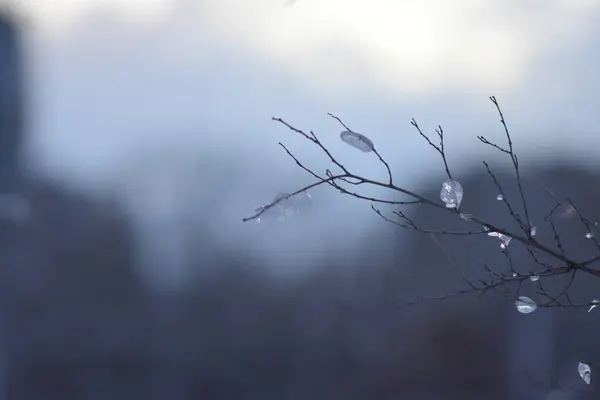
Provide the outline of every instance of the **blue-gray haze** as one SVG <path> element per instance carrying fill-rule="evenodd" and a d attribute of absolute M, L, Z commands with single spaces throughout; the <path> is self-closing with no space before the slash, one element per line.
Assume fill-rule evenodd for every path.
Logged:
<path fill-rule="evenodd" d="M 309 69 L 298 76 L 250 46 L 225 44 L 223 29 L 193 29 L 203 10 L 188 13 L 183 1 L 158 30 L 134 30 L 105 14 L 93 14 L 60 42 L 47 44 L 25 27 L 25 80 L 24 175 L 14 173 L 10 145 L 2 148 L 5 187 L 24 191 L 31 199 L 35 219 L 26 229 L 5 223 L 2 233 L 6 263 L 4 284 L 3 381 L 9 398 L 301 399 L 478 398 L 496 399 L 594 395 L 595 386 L 585 388 L 576 375 L 577 359 L 597 357 L 593 339 L 598 329 L 587 314 L 569 310 L 552 313 L 542 310 L 524 319 L 507 300 L 491 296 L 481 303 L 468 299 L 400 310 L 399 303 L 414 296 L 445 293 L 461 287 L 461 281 L 429 239 L 393 229 L 370 212 L 369 205 L 324 188 L 313 191 L 315 209 L 298 219 L 274 226 L 240 220 L 274 195 L 311 182 L 276 144 L 280 140 L 319 172 L 330 166 L 315 147 L 269 119 L 278 116 L 305 130 L 313 129 L 344 163 L 368 175 L 385 179 L 385 171 L 372 155 L 360 153 L 338 140 L 341 127 L 325 113 L 336 113 L 353 129 L 369 136 L 394 169 L 395 180 L 435 197 L 444 174 L 441 161 L 408 124 L 413 116 L 429 134 L 439 123 L 445 127 L 450 164 L 465 187 L 465 206 L 503 222 L 503 212 L 479 160 L 488 159 L 500 171 L 510 171 L 506 158 L 476 142 L 476 134 L 502 141 L 502 128 L 487 95 L 497 94 L 513 134 L 523 168 L 562 194 L 579 198 L 593 218 L 597 202 L 595 164 L 598 89 L 595 27 L 586 24 L 586 34 L 572 36 L 542 29 L 549 21 L 535 22 L 537 2 L 526 9 L 513 3 L 497 22 L 486 13 L 481 25 L 523 26 L 519 14 L 531 17 L 528 43 L 543 42 L 543 50 L 526 59 L 516 81 L 506 78 L 501 64 L 470 82 L 463 73 L 446 75 L 455 82 L 431 86 L 424 83 L 445 71 L 441 65 L 402 88 L 398 75 L 390 74 L 390 88 L 361 71 L 369 56 L 344 46 L 328 58 L 316 52 L 322 75 Z M 485 260 L 501 262 L 494 240 L 474 244 L 447 242 L 455 259 L 475 269 Z M 344 82 L 328 82 L 346 56 L 362 65 Z M 426 224 L 461 225 L 417 207 L 418 218 Z M 539 190 L 532 190 L 531 199 L 538 220 L 551 201 Z M 588 250 L 579 230 L 567 226 L 576 253 Z M 593 296 L 593 282 L 584 282 L 580 294 Z M 21 130 L 5 130 L 2 144 Z M 512 61 L 511 47 L 499 49 Z M 289 9 L 301 12 L 302 0 Z"/>

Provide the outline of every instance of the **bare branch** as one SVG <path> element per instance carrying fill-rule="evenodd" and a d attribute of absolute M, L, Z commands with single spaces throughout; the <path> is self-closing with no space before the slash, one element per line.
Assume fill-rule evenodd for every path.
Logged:
<path fill-rule="evenodd" d="M 436 230 L 432 230 L 424 229 L 419 227 L 409 218 L 405 214 L 400 211 L 393 211 L 393 213 L 399 217 L 407 223 L 402 223 L 398 221 L 393 220 L 383 215 L 380 210 L 371 205 L 372 210 L 379 216 L 387 222 L 391 223 L 402 228 L 414 230 L 422 233 L 431 234 L 438 234 L 452 236 L 469 236 L 487 234 L 488 232 L 484 230 L 478 231 L 458 231 Z"/>
<path fill-rule="evenodd" d="M 503 148 L 489 141 L 484 136 L 478 136 L 478 139 L 483 143 L 491 146 L 510 156 L 516 174 L 517 184 L 523 207 L 526 221 L 524 224 L 527 228 L 527 230 L 531 230 L 528 208 L 523 189 L 520 173 L 518 159 L 513 149 L 513 144 L 510 132 L 509 131 L 502 111 L 495 97 L 491 95 L 490 99 L 495 106 L 500 117 L 500 120 L 503 126 L 508 144 L 508 149 Z"/>
<path fill-rule="evenodd" d="M 388 178 L 389 180 L 388 182 L 391 186 L 393 183 L 393 178 L 391 170 L 389 165 L 382 157 L 376 149 L 372 150 L 377 156 L 381 163 L 384 164 L 388 174 Z M 354 131 L 349 128 L 340 118 L 330 113 L 328 113 L 328 115 L 338 121 L 347 131 L 354 132 Z"/>
<path fill-rule="evenodd" d="M 502 249 L 508 268 L 508 272 L 500 272 L 484 264 L 483 269 L 485 276 L 471 279 L 465 276 L 461 268 L 456 269 L 468 287 L 453 293 L 435 297 L 424 297 L 409 304 L 425 300 L 444 299 L 470 293 L 477 293 L 481 296 L 491 291 L 497 292 L 506 297 L 517 298 L 523 285 L 528 279 L 536 285 L 538 295 L 549 300 L 537 305 L 541 307 L 589 307 L 591 302 L 574 303 L 568 293 L 578 273 L 600 277 L 600 270 L 591 266 L 600 260 L 600 255 L 584 260 L 577 260 L 568 256 L 554 220 L 560 207 L 567 206 L 568 216 L 577 215 L 589 233 L 593 232 L 595 224 L 583 215 L 570 199 L 562 200 L 545 188 L 546 192 L 556 200 L 556 204 L 544 218 L 552 230 L 554 242 L 553 246 L 539 242 L 534 236 L 527 203 L 522 184 L 518 157 L 514 151 L 512 138 L 497 100 L 492 95 L 491 100 L 495 106 L 503 126 L 507 143 L 506 147 L 493 142 L 482 136 L 477 137 L 480 142 L 510 156 L 515 172 L 518 190 L 524 214 L 523 218 L 515 209 L 507 197 L 502 186 L 487 162 L 482 162 L 500 194 L 511 218 L 516 221 L 523 234 L 502 228 L 471 214 L 464 214 L 456 208 L 450 208 L 436 199 L 431 199 L 406 188 L 395 184 L 390 166 L 376 148 L 371 149 L 386 168 L 387 180 L 383 181 L 366 177 L 352 171 L 341 163 L 323 144 L 312 130 L 308 133 L 293 126 L 280 118 L 272 118 L 317 146 L 340 172 L 334 173 L 328 169 L 321 175 L 302 163 L 284 144 L 278 143 L 296 164 L 314 178 L 314 182 L 255 210 L 256 214 L 242 220 L 247 221 L 257 218 L 272 207 L 283 202 L 296 195 L 322 185 L 328 185 L 343 194 L 362 200 L 369 200 L 373 211 L 382 219 L 399 227 L 429 235 L 436 246 L 441 250 L 452 265 L 457 266 L 436 236 L 476 236 L 487 235 L 510 239 L 523 245 L 539 271 L 523 271 L 519 263 L 519 272 L 507 248 L 508 242 L 503 243 Z M 395 219 L 374 206 L 378 203 L 399 206 L 416 205 L 434 208 L 479 225 L 483 230 L 452 231 L 444 229 L 431 229 L 420 226 L 399 208 L 391 212 Z M 439 142 L 435 143 L 421 129 L 414 119 L 410 121 L 422 139 L 440 155 L 448 178 L 453 179 L 447 160 L 444 131 L 440 125 L 435 129 Z M 373 187 L 389 190 L 394 196 L 401 194 L 409 198 L 400 200 L 370 196 L 360 193 L 361 187 Z M 558 293 L 548 293 L 543 282 L 546 278 L 569 275 L 566 286 Z M 327 114 L 348 131 L 356 133 L 345 124 L 342 119 L 332 114 Z M 596 247 L 600 252 L 600 243 L 591 235 Z"/>
<path fill-rule="evenodd" d="M 488 173 L 492 179 L 497 188 L 498 188 L 499 192 L 503 199 L 502 201 L 506 206 L 512 218 L 518 223 L 521 228 L 526 234 L 526 235 L 530 236 L 530 228 L 524 224 L 522 220 L 519 215 L 515 213 L 499 182 L 496 177 L 491 170 L 487 162 L 483 161 L 483 165 L 484 164 Z"/>
<path fill-rule="evenodd" d="M 446 157 L 444 146 L 444 133 L 442 128 L 439 124 L 435 132 L 438 136 L 439 140 L 439 145 L 435 145 L 429 138 L 428 136 L 423 133 L 419 126 L 414 118 L 413 118 L 410 124 L 416 128 L 420 136 L 425 139 L 427 143 L 439 153 L 443 161 L 445 168 L 446 173 L 449 179 L 453 179 L 449 169 Z"/>

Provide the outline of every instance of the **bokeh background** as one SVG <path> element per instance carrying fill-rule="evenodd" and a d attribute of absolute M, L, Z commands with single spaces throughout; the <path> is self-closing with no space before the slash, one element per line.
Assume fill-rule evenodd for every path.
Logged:
<path fill-rule="evenodd" d="M 435 197 L 445 173 L 440 159 L 409 124 L 413 116 L 428 133 L 440 123 L 445 129 L 450 165 L 466 189 L 464 204 L 503 223 L 507 216 L 480 161 L 486 159 L 501 173 L 510 174 L 510 161 L 476 141 L 477 134 L 502 141 L 502 127 L 488 96 L 495 95 L 502 106 L 527 178 L 530 201 L 540 219 L 552 204 L 538 185 L 540 181 L 561 195 L 578 198 L 592 219 L 597 209 L 598 92 L 600 3 L 592 0 L 477 1 L 407 0 L 25 0 L 1 2 L 2 112 L 0 143 L 2 191 L 26 197 L 29 213 L 24 223 L 5 217 L 2 228 L 2 386 L 6 399 L 305 399 L 468 399 L 594 398 L 596 385 L 585 386 L 576 374 L 577 360 L 592 360 L 599 349 L 594 337 L 600 328 L 592 312 L 546 309 L 524 317 L 503 297 L 469 298 L 405 308 L 399 306 L 412 297 L 449 293 L 465 286 L 450 266 L 447 255 L 475 273 L 483 262 L 504 262 L 494 241 L 446 243 L 442 253 L 432 239 L 397 230 L 377 217 L 367 204 L 324 187 L 313 191 L 313 209 L 279 224 L 241 222 L 259 205 L 311 182 L 277 144 L 280 140 L 318 172 L 330 166 L 316 147 L 270 119 L 278 116 L 300 128 L 314 131 L 344 164 L 368 176 L 386 179 L 385 171 L 375 158 L 356 151 L 339 140 L 340 126 L 325 113 L 334 113 L 353 129 L 368 135 L 394 170 L 395 181 Z M 579 225 L 565 222 L 565 236 L 574 238 L 571 251 L 580 255 L 590 250 Z M 415 216 L 425 224 L 463 227 L 463 221 L 447 220 L 425 208 L 414 208 Z M 579 294 L 592 296 L 597 285 L 582 280 Z M 515 182 L 506 174 L 509 194 Z"/>

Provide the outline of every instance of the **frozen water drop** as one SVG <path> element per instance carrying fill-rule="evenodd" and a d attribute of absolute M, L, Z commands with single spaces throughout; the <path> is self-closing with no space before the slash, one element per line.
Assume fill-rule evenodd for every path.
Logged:
<path fill-rule="evenodd" d="M 312 205 L 312 196 L 306 191 L 304 191 L 288 199 L 288 201 L 291 207 L 294 208 L 295 212 L 299 212 L 303 211 Z"/>
<path fill-rule="evenodd" d="M 528 314 L 534 312 L 537 308 L 537 304 L 531 299 L 525 296 L 519 296 L 515 301 L 515 305 L 517 309 L 517 311 L 523 314 Z"/>
<path fill-rule="evenodd" d="M 502 235 L 501 233 L 500 239 L 505 249 L 513 238 L 507 235 Z"/>
<path fill-rule="evenodd" d="M 532 226 L 530 231 L 530 235 L 533 237 L 535 236 L 537 232 L 537 228 L 536 226 Z"/>
<path fill-rule="evenodd" d="M 492 232 L 488 232 L 488 236 L 494 237 L 498 237 L 500 240 L 500 248 L 505 249 L 508 245 L 512 239 L 513 238 L 509 236 L 498 232 L 490 231 Z"/>
<path fill-rule="evenodd" d="M 580 376 L 585 383 L 589 385 L 591 382 L 591 369 L 589 365 L 585 363 L 579 362 L 578 367 L 578 372 Z"/>
<path fill-rule="evenodd" d="M 276 218 L 277 221 L 283 221 L 286 217 L 290 216 L 292 210 L 289 206 L 289 202 L 290 198 L 285 199 L 290 193 L 279 193 L 274 197 L 273 202 L 278 202 L 273 208 L 278 214 Z"/>
<path fill-rule="evenodd" d="M 586 238 L 589 239 L 593 238 L 593 236 L 594 238 L 593 233 L 589 232 L 588 231 L 585 235 Z"/>
<path fill-rule="evenodd" d="M 501 201 L 505 198 L 504 197 L 502 194 L 498 194 L 496 197 L 496 200 Z"/>
<path fill-rule="evenodd" d="M 447 208 L 458 208 L 461 204 L 464 192 L 461 184 L 454 180 L 449 179 L 442 183 L 442 187 L 440 193 L 440 199 L 445 203 Z"/>
<path fill-rule="evenodd" d="M 573 217 L 576 213 L 577 212 L 574 206 L 570 205 L 566 205 L 564 208 L 564 210 L 560 215 L 561 217 L 568 218 Z"/>
<path fill-rule="evenodd" d="M 594 299 L 589 303 L 591 304 L 589 310 L 588 308 L 588 312 L 591 312 L 594 308 L 598 307 L 599 304 L 600 306 L 600 300 L 596 299 Z"/>
<path fill-rule="evenodd" d="M 289 197 L 291 193 L 281 192 L 275 196 L 271 202 L 272 206 L 263 206 L 256 211 L 264 211 L 258 219 L 257 217 L 257 222 L 270 221 L 280 222 L 285 220 L 301 211 L 308 206 L 312 199 L 312 198 L 308 192 L 302 192 L 296 195 Z"/>
<path fill-rule="evenodd" d="M 515 272 L 513 272 L 512 275 L 512 277 L 516 277 L 519 275 Z"/>
<path fill-rule="evenodd" d="M 540 277 L 536 275 L 531 275 L 533 276 L 529 276 L 531 277 L 529 278 L 531 282 L 535 282 L 539 280 Z"/>
<path fill-rule="evenodd" d="M 355 132 L 347 131 L 343 131 L 340 135 L 341 140 L 353 147 L 354 147 L 364 152 L 370 152 L 374 150 L 374 145 L 372 141 L 364 135 Z"/>
<path fill-rule="evenodd" d="M 460 216 L 463 220 L 468 221 L 472 220 L 475 217 L 471 214 L 460 213 Z"/>

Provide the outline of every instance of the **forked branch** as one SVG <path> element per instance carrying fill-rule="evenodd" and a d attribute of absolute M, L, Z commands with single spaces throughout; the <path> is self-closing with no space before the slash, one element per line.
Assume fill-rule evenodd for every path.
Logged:
<path fill-rule="evenodd" d="M 531 223 L 526 197 L 523 188 L 518 158 L 514 150 L 512 138 L 497 100 L 493 95 L 490 99 L 496 107 L 506 138 L 506 147 L 491 141 L 483 136 L 478 136 L 479 141 L 509 156 L 515 173 L 523 215 L 519 214 L 511 203 L 488 163 L 484 161 L 485 168 L 498 190 L 510 216 L 518 225 L 522 232 L 513 232 L 497 226 L 474 215 L 462 213 L 459 204 L 451 207 L 435 199 L 429 198 L 414 191 L 395 184 L 390 166 L 374 145 L 367 149 L 375 154 L 387 171 L 386 181 L 369 178 L 355 172 L 341 163 L 324 145 L 313 131 L 306 132 L 279 118 L 271 118 L 311 142 L 325 154 L 337 172 L 328 169 L 319 174 L 299 160 L 283 143 L 278 143 L 295 163 L 314 178 L 314 182 L 257 209 L 253 215 L 242 220 L 247 221 L 257 219 L 276 205 L 283 204 L 292 197 L 322 185 L 328 185 L 343 194 L 371 202 L 371 209 L 385 221 L 402 228 L 430 235 L 474 236 L 486 234 L 500 238 L 503 244 L 502 248 L 507 260 L 508 272 L 501 272 L 486 265 L 482 268 L 485 275 L 474 280 L 462 277 L 469 287 L 453 293 L 431 298 L 422 298 L 416 301 L 431 299 L 444 299 L 459 295 L 476 292 L 482 295 L 490 291 L 501 292 L 505 296 L 517 297 L 523 282 L 528 279 L 535 282 L 538 295 L 548 300 L 537 305 L 543 307 L 585 307 L 595 304 L 594 302 L 574 303 L 570 298 L 568 292 L 578 272 L 600 277 L 600 270 L 591 266 L 600 260 L 600 255 L 586 260 L 576 260 L 567 256 L 552 217 L 559 206 L 554 207 L 545 218 L 554 233 L 554 240 L 552 244 L 541 243 L 535 236 L 535 230 Z M 376 203 L 398 206 L 415 205 L 427 206 L 448 212 L 478 226 L 482 229 L 458 231 L 425 229 L 414 222 L 407 214 L 400 210 L 393 211 L 392 216 L 387 216 L 379 209 L 375 207 Z M 541 268 L 539 272 L 516 272 L 507 248 L 509 241 L 519 242 L 525 247 L 533 262 Z M 453 180 L 446 153 L 444 130 L 440 125 L 436 130 L 438 144 L 421 130 L 414 118 L 411 123 L 421 138 L 440 155 L 448 179 Z M 569 275 L 567 286 L 560 293 L 550 294 L 541 282 L 547 277 Z M 382 188 L 390 191 L 391 196 L 384 198 L 369 196 L 359 193 L 360 188 L 366 186 Z M 570 200 L 556 200 L 558 204 L 567 203 L 590 232 L 591 223 Z M 340 118 L 332 114 L 328 114 L 348 132 L 355 134 Z M 597 248 L 600 254 L 600 243 L 594 239 Z M 399 194 L 403 196 L 400 201 L 393 198 Z M 547 258 L 553 260 L 556 265 L 551 265 Z M 510 290 L 515 285 L 516 290 Z"/>

